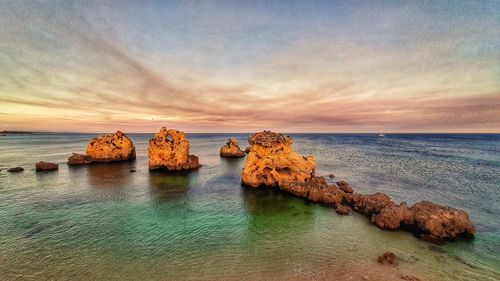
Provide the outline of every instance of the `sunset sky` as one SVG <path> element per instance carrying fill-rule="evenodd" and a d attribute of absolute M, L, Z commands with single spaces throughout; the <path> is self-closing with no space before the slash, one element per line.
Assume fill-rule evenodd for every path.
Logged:
<path fill-rule="evenodd" d="M 0 5 L 0 130 L 32 130 L 82 132 L 107 132 L 120 129 L 126 132 L 153 132 L 164 126 L 191 132 L 250 132 L 267 129 L 283 132 L 374 132 L 382 128 L 387 132 L 500 132 L 500 1 L 181 1 L 43 1 L 1 0 Z"/>

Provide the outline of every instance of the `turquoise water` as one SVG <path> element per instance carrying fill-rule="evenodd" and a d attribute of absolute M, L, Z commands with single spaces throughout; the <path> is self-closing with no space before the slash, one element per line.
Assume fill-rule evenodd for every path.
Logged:
<path fill-rule="evenodd" d="M 337 180 L 347 180 L 361 193 L 386 192 L 398 201 L 405 200 L 410 204 L 424 199 L 465 209 L 479 228 L 475 239 L 437 245 L 419 240 L 409 233 L 382 231 L 369 224 L 367 219 L 359 215 L 339 216 L 330 208 L 310 203 L 273 189 L 254 190 L 240 186 L 240 174 L 245 159 L 223 159 L 218 156 L 219 148 L 229 136 L 237 136 L 243 144 L 249 135 L 191 134 L 191 152 L 199 156 L 204 167 L 195 172 L 173 175 L 149 172 L 147 168 L 147 144 L 150 134 L 130 134 L 137 148 L 138 159 L 133 162 L 70 167 L 64 164 L 71 152 L 83 152 L 92 134 L 45 134 L 41 135 L 10 135 L 0 137 L 0 169 L 19 165 L 26 169 L 23 173 L 13 174 L 0 171 L 0 280 L 351 280 L 359 280 L 363 277 L 373 280 L 399 280 L 402 274 L 415 275 L 424 280 L 500 280 L 500 135 L 388 135 L 384 138 L 368 135 L 294 135 L 296 151 L 318 157 L 318 175 L 337 174 Z M 51 173 L 34 173 L 34 163 L 41 160 L 61 163 L 59 171 Z M 385 251 L 395 252 L 399 263 L 397 267 L 379 265 L 375 259 Z"/>

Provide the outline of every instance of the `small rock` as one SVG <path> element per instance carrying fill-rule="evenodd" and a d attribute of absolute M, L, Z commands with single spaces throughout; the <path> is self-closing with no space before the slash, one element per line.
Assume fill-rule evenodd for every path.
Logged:
<path fill-rule="evenodd" d="M 232 157 L 236 158 L 243 157 L 245 156 L 245 152 L 240 149 L 239 144 L 237 139 L 233 138 L 230 139 L 229 138 L 225 145 L 223 145 L 220 149 L 220 156 L 223 157 Z"/>
<path fill-rule="evenodd" d="M 131 169 L 130 172 L 131 173 L 137 172 L 137 170 L 135 169 Z"/>
<path fill-rule="evenodd" d="M 329 178 L 335 178 L 335 175 L 333 174 L 329 174 Z"/>
<path fill-rule="evenodd" d="M 67 165 L 79 165 L 88 164 L 93 162 L 90 156 L 80 154 L 76 153 L 73 153 L 68 159 Z"/>
<path fill-rule="evenodd" d="M 395 264 L 395 261 L 396 257 L 394 253 L 390 252 L 386 252 L 381 256 L 378 257 L 378 262 L 382 264 Z"/>
<path fill-rule="evenodd" d="M 12 167 L 14 168 L 10 168 L 6 171 L 13 173 L 17 172 L 21 172 L 25 170 L 21 167 Z"/>
<path fill-rule="evenodd" d="M 41 161 L 37 163 L 36 163 L 35 167 L 37 172 L 42 172 L 49 171 L 58 170 L 58 164 L 49 162 Z"/>

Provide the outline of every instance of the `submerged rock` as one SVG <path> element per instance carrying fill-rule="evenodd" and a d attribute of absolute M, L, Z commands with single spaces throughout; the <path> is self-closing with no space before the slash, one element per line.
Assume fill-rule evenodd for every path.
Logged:
<path fill-rule="evenodd" d="M 420 237 L 427 240 L 436 241 L 447 239 L 455 239 L 461 236 L 471 236 L 477 231 L 474 225 L 470 220 L 468 215 L 465 211 L 446 206 L 440 205 L 427 201 L 423 201 L 415 204 L 411 207 L 411 210 L 414 214 L 415 225 L 421 233 Z"/>
<path fill-rule="evenodd" d="M 251 146 L 245 164 L 242 174 L 242 183 L 252 187 L 257 187 L 261 185 L 272 186 L 280 186 L 286 183 L 295 182 L 305 182 L 313 177 L 316 165 L 316 159 L 312 156 L 303 157 L 292 149 L 293 140 L 288 136 L 268 131 L 263 131 L 252 135 L 248 140 Z"/>
<path fill-rule="evenodd" d="M 41 161 L 37 163 L 36 162 L 35 168 L 37 172 L 41 172 L 48 171 L 58 170 L 58 164 L 49 162 Z"/>
<path fill-rule="evenodd" d="M 20 167 L 13 167 L 6 170 L 11 173 L 15 173 L 24 171 L 24 168 Z"/>
<path fill-rule="evenodd" d="M 385 252 L 383 255 L 378 257 L 378 262 L 382 264 L 395 264 L 395 261 L 396 257 L 394 253 L 390 252 Z"/>
<path fill-rule="evenodd" d="M 220 156 L 225 157 L 243 157 L 245 156 L 245 152 L 239 148 L 238 140 L 234 138 L 232 138 L 227 141 L 225 145 L 223 145 L 220 149 Z"/>
<path fill-rule="evenodd" d="M 152 170 L 158 169 L 175 170 L 183 170 L 196 169 L 201 167 L 198 157 L 194 155 L 189 155 L 189 141 L 184 132 L 171 129 L 168 130 L 164 126 L 149 142 L 148 150 L 149 162 L 149 169 Z"/>
<path fill-rule="evenodd" d="M 67 164 L 70 165 L 81 165 L 88 164 L 92 162 L 92 160 L 89 156 L 81 154 L 75 153 L 73 153 L 68 159 Z"/>
<path fill-rule="evenodd" d="M 104 134 L 92 139 L 88 145 L 86 151 L 86 155 L 90 157 L 93 162 L 110 162 L 119 161 L 134 160 L 136 157 L 135 147 L 132 141 L 125 134 L 120 131 L 116 131 L 116 133 L 112 134 Z"/>

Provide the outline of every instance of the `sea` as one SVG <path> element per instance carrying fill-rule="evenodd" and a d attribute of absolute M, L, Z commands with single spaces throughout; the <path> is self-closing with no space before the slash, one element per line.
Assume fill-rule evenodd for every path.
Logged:
<path fill-rule="evenodd" d="M 402 280 L 411 276 L 424 280 L 500 280 L 500 134 L 386 134 L 384 138 L 373 134 L 292 134 L 295 150 L 304 155 L 314 155 L 317 160 L 316 176 L 336 175 L 330 182 L 346 179 L 359 193 L 385 192 L 397 202 L 405 201 L 410 205 L 423 199 L 465 210 L 477 227 L 475 239 L 436 244 L 421 240 L 410 233 L 402 231 L 383 231 L 371 224 L 368 218 L 355 213 L 345 216 L 338 215 L 333 208 L 309 202 L 274 188 L 249 188 L 241 185 L 241 173 L 245 159 L 228 159 L 219 157 L 219 149 L 229 137 L 238 138 L 244 150 L 249 134 L 188 134 L 191 154 L 198 155 L 203 166 L 199 170 L 186 173 L 149 172 L 148 168 L 147 145 L 153 134 L 128 134 L 136 146 L 137 157 L 136 161 L 68 167 L 65 163 L 72 152 L 84 153 L 87 143 L 98 134 L 37 133 L 0 135 L 0 262 L 0 280 L 378 280 Z M 37 161 L 59 162 L 59 171 L 36 174 L 34 167 Z M 376 259 L 388 250 L 396 254 L 396 265 L 379 264 Z M 23 166 L 24 173 L 8 173 L 5 168 Z"/>

